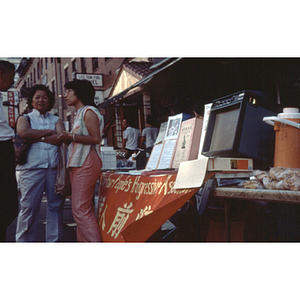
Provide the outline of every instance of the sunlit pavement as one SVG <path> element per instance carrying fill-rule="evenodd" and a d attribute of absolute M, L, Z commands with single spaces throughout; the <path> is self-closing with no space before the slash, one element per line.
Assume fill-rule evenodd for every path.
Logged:
<path fill-rule="evenodd" d="M 71 208 L 71 200 L 68 198 L 66 198 L 64 206 L 63 217 L 64 222 L 63 227 L 63 242 L 77 242 L 76 235 L 76 224 L 73 218 Z M 40 209 L 37 233 L 36 242 L 45 242 L 45 234 L 46 220 L 47 202 L 46 197 L 43 197 Z M 7 229 L 6 242 L 15 242 L 15 234 L 17 219 L 15 219 Z"/>

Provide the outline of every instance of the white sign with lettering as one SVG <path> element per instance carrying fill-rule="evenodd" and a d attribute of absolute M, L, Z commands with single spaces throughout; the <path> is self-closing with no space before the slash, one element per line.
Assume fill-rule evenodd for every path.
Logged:
<path fill-rule="evenodd" d="M 102 74 L 76 74 L 76 79 L 81 80 L 87 80 L 91 82 L 93 86 L 99 87 L 103 87 L 103 78 Z"/>

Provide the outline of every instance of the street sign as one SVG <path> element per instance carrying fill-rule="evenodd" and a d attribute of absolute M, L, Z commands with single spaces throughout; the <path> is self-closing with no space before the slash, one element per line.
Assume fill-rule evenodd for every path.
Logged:
<path fill-rule="evenodd" d="M 87 80 L 91 82 L 94 87 L 103 87 L 103 78 L 102 74 L 82 74 L 76 73 L 76 79 L 81 80 Z"/>

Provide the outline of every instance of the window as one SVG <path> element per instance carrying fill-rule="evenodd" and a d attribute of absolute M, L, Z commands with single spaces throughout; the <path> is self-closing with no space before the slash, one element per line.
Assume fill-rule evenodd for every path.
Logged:
<path fill-rule="evenodd" d="M 55 81 L 54 79 L 51 83 L 52 87 L 52 91 L 54 95 L 55 93 Z"/>
<path fill-rule="evenodd" d="M 34 77 L 34 85 L 36 82 L 36 69 L 34 67 L 33 71 Z"/>
<path fill-rule="evenodd" d="M 37 77 L 39 80 L 40 76 L 40 62 L 38 62 L 37 65 Z"/>
<path fill-rule="evenodd" d="M 110 60 L 112 59 L 110 58 L 103 58 L 105 59 L 105 63 Z"/>
<path fill-rule="evenodd" d="M 98 68 L 98 58 L 92 58 L 92 60 L 93 72 L 95 72 Z"/>
<path fill-rule="evenodd" d="M 52 56 L 50 59 L 50 60 L 51 65 L 54 61 L 54 58 Z"/>
<path fill-rule="evenodd" d="M 86 73 L 86 65 L 85 58 L 81 58 L 81 67 L 82 73 Z"/>
<path fill-rule="evenodd" d="M 72 62 L 72 72 L 76 72 L 77 71 L 77 67 L 76 60 L 75 58 Z"/>
<path fill-rule="evenodd" d="M 43 67 L 43 59 L 41 59 L 40 63 L 41 61 L 41 76 L 44 72 Z"/>
<path fill-rule="evenodd" d="M 72 62 L 72 80 L 74 80 L 76 76 L 77 66 L 76 59 L 73 59 Z"/>
<path fill-rule="evenodd" d="M 45 68 L 47 71 L 48 67 L 48 58 L 45 58 Z"/>
<path fill-rule="evenodd" d="M 68 68 L 67 66 L 64 70 L 65 74 L 65 81 L 66 83 L 69 82 L 68 72 Z"/>

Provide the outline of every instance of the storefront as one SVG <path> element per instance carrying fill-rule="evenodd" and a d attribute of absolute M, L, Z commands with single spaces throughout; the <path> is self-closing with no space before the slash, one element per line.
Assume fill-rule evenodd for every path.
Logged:
<path fill-rule="evenodd" d="M 156 115 L 160 122 L 165 122 L 171 116 L 183 113 L 193 115 L 195 104 L 203 108 L 200 114 L 204 115 L 204 105 L 211 102 L 215 99 L 243 90 L 255 90 L 264 92 L 268 96 L 264 98 L 263 106 L 276 115 L 286 106 L 299 107 L 299 91 L 300 63 L 299 59 L 257 59 L 249 58 L 235 59 L 182 58 L 166 60 L 164 65 L 154 72 L 108 100 L 100 106 L 111 112 L 112 117 L 107 128 L 114 127 L 115 131 L 110 132 L 121 138 L 122 132 L 118 123 L 126 114 L 135 115 L 140 132 L 145 125 L 145 117 L 147 113 Z M 230 239 L 237 241 L 277 241 L 298 239 L 298 209 L 294 202 L 287 204 L 286 210 L 290 214 L 283 216 L 278 214 L 278 207 L 286 204 L 285 198 L 290 196 L 298 198 L 298 194 L 282 193 L 277 192 L 275 201 L 267 197 L 265 203 L 278 201 L 276 209 L 273 205 L 262 204 L 254 191 L 248 199 L 232 194 L 228 197 L 223 195 L 215 181 L 210 187 L 204 212 L 199 213 L 199 208 L 194 196 L 200 188 L 205 188 L 205 184 L 193 189 L 186 198 L 170 200 L 183 205 L 189 200 L 192 209 L 178 218 L 182 220 L 186 219 L 183 225 L 193 227 L 195 234 L 190 240 L 203 240 L 203 234 L 199 239 L 199 231 L 205 228 L 204 241 L 225 241 Z M 107 242 L 114 238 L 112 234 L 117 227 L 112 224 L 121 215 L 117 215 L 119 209 L 134 212 L 134 216 L 125 227 L 119 232 L 124 240 L 130 230 L 139 224 L 147 225 L 147 218 L 137 218 L 140 212 L 147 212 L 155 218 L 155 212 L 152 208 L 151 196 L 142 207 L 133 208 L 134 201 L 130 198 L 138 195 L 124 195 L 119 198 L 123 190 L 113 191 L 108 192 L 100 189 L 102 208 L 98 216 L 100 225 L 107 236 Z M 107 179 L 122 181 L 123 189 L 126 180 L 133 183 L 138 178 L 144 182 L 143 186 L 150 185 L 152 179 L 133 174 L 121 175 L 104 173 L 102 187 L 107 187 Z M 285 234 L 278 233 L 279 224 L 284 222 L 284 217 L 290 218 L 291 213 L 294 217 L 293 224 L 288 225 L 288 231 L 293 227 L 292 239 Z M 181 207 L 175 206 L 175 210 L 171 210 L 152 228 L 151 235 Z M 115 206 L 110 213 L 110 221 L 104 220 L 103 209 L 111 207 L 113 201 Z M 139 238 L 131 232 L 132 238 L 127 237 L 127 241 L 145 241 L 150 235 Z M 258 228 L 260 223 L 264 231 L 253 234 L 249 228 Z M 118 148 L 120 140 L 112 145 Z M 172 182 L 176 179 L 177 174 L 173 175 Z M 183 228 L 178 222 L 178 229 Z M 277 199 L 284 195 L 282 201 Z M 168 176 L 162 172 L 160 176 Z M 117 203 L 121 197 L 123 202 Z M 195 210 L 199 214 L 195 218 Z M 234 200 L 237 196 L 241 201 Z M 161 198 L 162 203 L 167 199 Z"/>
<path fill-rule="evenodd" d="M 116 140 L 115 136 L 120 137 L 122 130 L 119 123 L 123 116 L 131 115 L 135 119 L 137 127 L 140 131 L 145 127 L 145 117 L 149 114 L 155 115 L 159 123 L 166 121 L 170 115 L 181 113 L 193 114 L 194 106 L 197 105 L 201 107 L 217 98 L 242 90 L 256 90 L 266 92 L 269 96 L 268 108 L 276 113 L 282 112 L 282 107 L 297 106 L 299 92 L 300 60 L 295 58 L 221 58 L 168 58 L 155 66 L 151 67 L 152 72 L 142 79 L 113 96 L 103 102 L 99 107 L 105 109 L 105 118 L 106 132 L 108 136 L 109 146 L 120 147 L 120 140 Z"/>

